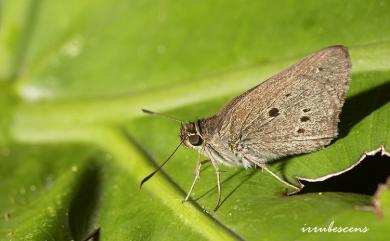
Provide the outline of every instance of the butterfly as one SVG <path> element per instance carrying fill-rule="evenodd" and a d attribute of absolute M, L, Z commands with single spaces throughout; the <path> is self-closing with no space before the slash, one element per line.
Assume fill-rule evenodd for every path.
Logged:
<path fill-rule="evenodd" d="M 351 78 L 351 62 L 347 47 L 339 45 L 325 48 L 310 55 L 302 60 L 233 99 L 217 113 L 211 117 L 189 122 L 181 122 L 180 135 L 180 145 L 197 150 L 199 154 L 205 155 L 214 168 L 217 178 L 218 195 L 216 209 L 220 206 L 221 194 L 221 181 L 219 167 L 220 163 L 227 166 L 259 167 L 266 171 L 283 183 L 291 188 L 298 189 L 274 173 L 268 168 L 268 164 L 274 160 L 285 156 L 313 152 L 326 146 L 337 136 L 339 117 L 348 89 Z M 205 161 L 198 157 L 194 180 L 184 201 L 188 200 L 200 175 L 200 170 Z M 158 169 L 142 181 L 141 185 L 162 167 L 166 161 Z M 157 114 L 150 111 L 143 111 L 150 114 Z"/>

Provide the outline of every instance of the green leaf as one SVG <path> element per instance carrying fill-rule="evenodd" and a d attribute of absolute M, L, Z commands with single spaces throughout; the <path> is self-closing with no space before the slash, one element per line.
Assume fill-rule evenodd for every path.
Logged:
<path fill-rule="evenodd" d="M 277 162 L 271 167 L 293 183 L 298 184 L 296 177 L 313 180 L 342 172 L 356 164 L 367 152 L 378 150 L 385 152 L 389 145 L 390 94 L 390 4 L 384 1 L 355 1 L 351 2 L 329 1 L 198 1 L 190 2 L 168 1 L 83 1 L 13 0 L 0 3 L 0 160 L 2 164 L 0 171 L 0 212 L 4 217 L 0 222 L 0 238 L 16 240 L 83 240 L 99 228 L 102 240 L 272 240 L 387 240 L 389 225 L 387 191 L 378 198 L 384 212 L 382 218 L 377 216 L 369 195 L 337 192 L 309 193 L 291 196 L 284 196 L 285 187 L 271 176 L 256 169 L 223 168 L 222 205 L 216 212 L 212 211 L 216 200 L 216 177 L 211 167 L 205 166 L 190 202 L 180 203 L 192 182 L 197 154 L 191 150 L 180 149 L 164 169 L 139 190 L 139 182 L 165 159 L 179 142 L 177 123 L 143 115 L 140 109 L 145 108 L 169 114 L 184 120 L 191 120 L 212 115 L 232 98 L 310 53 L 329 45 L 343 44 L 349 47 L 353 65 L 353 75 L 348 97 L 342 112 L 339 138 L 326 148 L 314 153 L 287 158 Z M 332 227 L 368 227 L 367 233 L 307 232 L 308 227 Z"/>

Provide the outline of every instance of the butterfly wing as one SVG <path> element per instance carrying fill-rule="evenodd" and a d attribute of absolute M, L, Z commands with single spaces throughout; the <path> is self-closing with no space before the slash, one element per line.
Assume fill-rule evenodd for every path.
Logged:
<path fill-rule="evenodd" d="M 242 94 L 234 99 L 217 114 L 219 124 L 214 136 L 215 142 L 239 156 L 247 155 L 264 161 L 287 155 L 310 152 L 321 148 L 330 143 L 331 140 L 337 136 L 337 127 L 341 110 L 348 88 L 351 75 L 351 64 L 347 48 L 340 46 L 333 46 L 321 50 L 307 57 L 301 61 Z"/>

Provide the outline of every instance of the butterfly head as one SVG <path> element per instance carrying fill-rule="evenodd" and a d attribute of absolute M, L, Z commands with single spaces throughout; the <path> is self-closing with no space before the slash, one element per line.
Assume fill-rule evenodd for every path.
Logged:
<path fill-rule="evenodd" d="M 189 123 L 184 123 L 181 125 L 180 134 L 180 138 L 183 144 L 187 147 L 196 148 L 201 147 L 204 141 L 200 133 L 198 122 L 187 122 Z"/>

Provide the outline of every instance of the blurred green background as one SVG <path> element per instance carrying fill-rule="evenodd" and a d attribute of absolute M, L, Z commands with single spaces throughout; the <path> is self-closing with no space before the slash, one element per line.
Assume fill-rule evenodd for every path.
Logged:
<path fill-rule="evenodd" d="M 180 203 L 191 183 L 197 155 L 194 151 L 181 148 L 164 170 L 139 190 L 139 181 L 167 157 L 178 143 L 178 124 L 145 115 L 139 109 L 146 108 L 170 114 L 184 120 L 191 120 L 212 115 L 230 99 L 310 53 L 330 45 L 341 44 L 349 47 L 353 65 L 352 82 L 342 120 L 340 138 L 327 148 L 315 153 L 289 158 L 272 166 L 293 183 L 296 176 L 314 178 L 344 170 L 358 161 L 365 152 L 388 146 L 390 138 L 390 86 L 390 1 L 307 1 L 210 1 L 190 1 L 158 0 L 154 1 L 106 0 L 63 1 L 57 0 L 2 0 L 0 4 L 0 161 L 0 240 L 82 240 L 99 227 L 101 240 L 233 240 L 387 240 L 389 236 L 390 194 L 386 187 L 377 196 L 384 214 L 381 219 L 375 212 L 370 195 L 341 192 L 310 193 L 288 197 L 282 195 L 284 187 L 270 176 L 257 170 L 243 170 L 239 168 L 223 168 L 223 204 L 217 212 L 212 211 L 216 197 L 215 176 L 211 168 L 205 168 L 193 196 L 195 202 Z M 300 231 L 305 226 L 328 227 L 333 220 L 334 226 L 370 228 L 367 233 L 310 233 Z"/>

